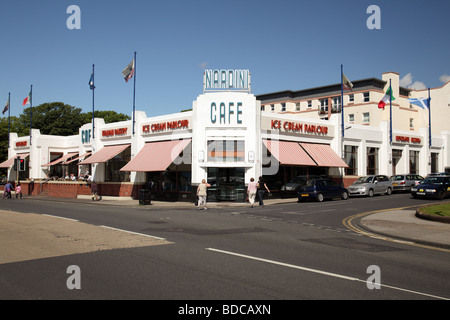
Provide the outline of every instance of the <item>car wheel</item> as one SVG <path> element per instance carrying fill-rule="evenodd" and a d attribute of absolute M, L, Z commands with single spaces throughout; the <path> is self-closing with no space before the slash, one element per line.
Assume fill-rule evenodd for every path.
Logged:
<path fill-rule="evenodd" d="M 370 189 L 368 193 L 369 198 L 370 197 L 373 197 L 374 193 L 373 189 Z"/>
<path fill-rule="evenodd" d="M 439 200 L 443 200 L 445 196 L 445 191 L 441 190 L 443 191 L 439 192 L 438 197 Z"/>
<path fill-rule="evenodd" d="M 392 189 L 390 188 L 388 188 L 386 193 L 387 195 L 391 195 L 392 193 Z"/>
<path fill-rule="evenodd" d="M 344 200 L 348 200 L 349 196 L 348 192 L 344 191 L 342 194 L 341 198 Z"/>
<path fill-rule="evenodd" d="M 319 193 L 317 196 L 317 200 L 318 202 L 322 202 L 324 199 L 324 198 L 323 194 Z"/>

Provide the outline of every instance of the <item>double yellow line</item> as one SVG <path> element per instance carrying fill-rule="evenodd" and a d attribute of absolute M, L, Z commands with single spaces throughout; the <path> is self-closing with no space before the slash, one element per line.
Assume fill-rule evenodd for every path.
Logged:
<path fill-rule="evenodd" d="M 426 205 L 419 205 L 421 206 L 413 205 L 415 206 L 410 206 L 395 208 L 386 209 L 370 211 L 361 213 L 345 218 L 342 222 L 345 227 L 359 234 L 370 237 L 386 241 L 398 243 L 403 244 L 429 249 L 446 252 L 450 252 L 450 250 L 442 248 L 426 245 L 404 240 L 400 240 L 383 235 L 379 235 L 370 232 L 354 224 L 355 219 L 360 219 L 371 214 L 388 211 L 402 210 L 417 207 L 428 206 Z"/>

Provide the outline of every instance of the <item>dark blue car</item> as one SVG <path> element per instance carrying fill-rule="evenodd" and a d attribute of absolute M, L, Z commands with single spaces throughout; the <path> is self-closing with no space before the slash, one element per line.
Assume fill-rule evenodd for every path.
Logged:
<path fill-rule="evenodd" d="M 340 198 L 344 200 L 347 200 L 349 196 L 347 189 L 339 185 L 333 181 L 328 179 L 312 179 L 307 181 L 305 185 L 301 186 L 297 189 L 298 193 L 298 201 L 300 202 L 307 199 L 312 199 L 316 200 L 320 202 L 327 198 Z"/>
<path fill-rule="evenodd" d="M 440 200 L 444 199 L 446 197 L 450 196 L 450 176 L 445 176 L 437 175 L 435 176 L 429 176 L 422 181 L 422 183 L 416 186 L 411 189 L 411 193 L 414 198 L 424 197 L 425 198 L 436 198 Z"/>

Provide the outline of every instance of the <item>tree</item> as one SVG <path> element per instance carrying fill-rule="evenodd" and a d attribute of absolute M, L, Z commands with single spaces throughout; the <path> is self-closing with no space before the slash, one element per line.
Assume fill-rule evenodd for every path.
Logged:
<path fill-rule="evenodd" d="M 114 111 L 95 111 L 94 113 L 94 117 L 97 118 L 103 118 L 106 124 L 116 122 L 129 120 L 132 118 L 131 117 L 121 113 L 118 113 Z M 83 123 L 87 123 L 92 122 L 92 112 L 82 113 L 83 121 Z"/>
<path fill-rule="evenodd" d="M 66 136 L 78 134 L 78 130 L 84 123 L 81 114 L 81 109 L 59 102 L 53 102 L 51 103 L 44 103 L 33 108 L 32 113 L 32 123 L 30 127 L 40 129 L 41 134 Z M 29 128 L 30 116 L 30 108 L 26 108 L 19 117 L 21 125 Z"/>

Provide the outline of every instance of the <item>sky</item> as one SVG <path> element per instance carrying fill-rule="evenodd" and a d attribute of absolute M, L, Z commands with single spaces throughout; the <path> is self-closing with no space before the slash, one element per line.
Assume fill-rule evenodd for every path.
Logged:
<path fill-rule="evenodd" d="M 33 84 L 33 106 L 48 102 L 59 101 L 80 108 L 85 112 L 92 111 L 92 93 L 88 83 L 95 63 L 95 110 L 112 110 L 132 116 L 133 81 L 125 82 L 121 72 L 132 61 L 136 50 L 136 110 L 145 111 L 147 117 L 175 113 L 192 107 L 192 103 L 203 91 L 203 69 L 249 69 L 252 76 L 252 93 L 256 95 L 286 90 L 299 90 L 340 83 L 340 64 L 350 81 L 374 77 L 381 79 L 383 72 L 393 71 L 399 73 L 402 86 L 416 88 L 438 87 L 450 80 L 449 0 L 317 0 L 313 1 L 293 0 L 190 0 L 129 0 L 125 1 L 107 0 L 1 0 L 0 37 L 1 41 L 0 60 L 0 106 L 2 110 L 11 92 L 11 116 L 18 116 L 23 110 L 22 103 Z M 77 21 L 73 11 L 66 12 L 71 4 L 80 8 L 79 29 L 69 29 L 66 25 Z M 380 9 L 377 17 L 373 11 L 367 12 L 370 5 L 376 5 Z M 379 24 L 379 29 L 368 29 L 367 21 Z"/>

